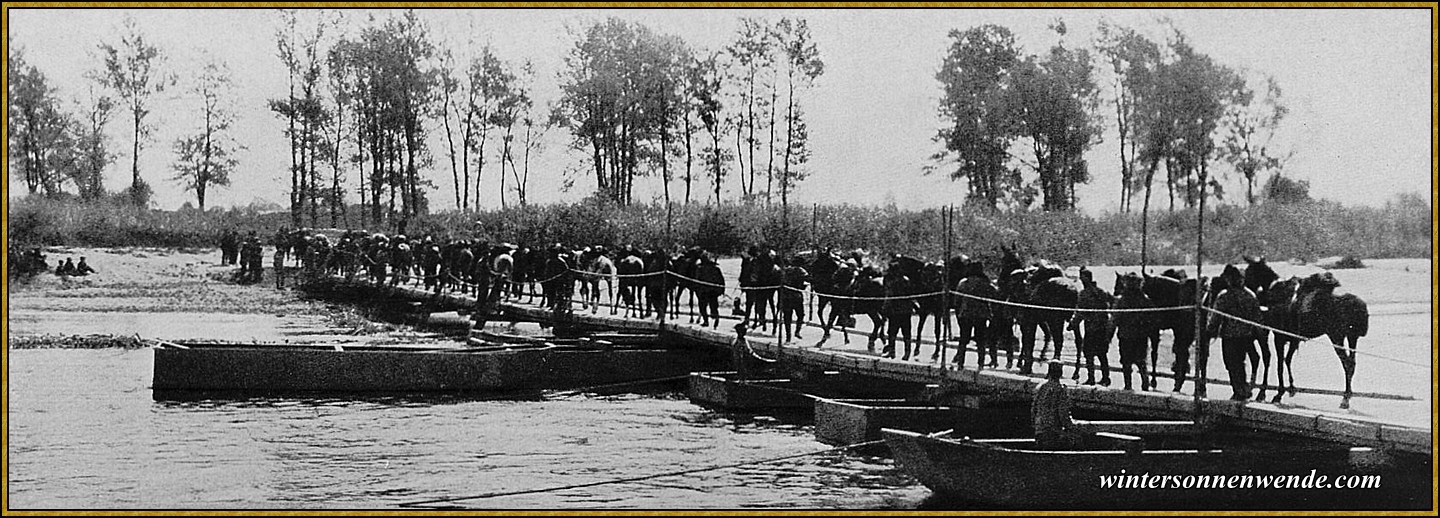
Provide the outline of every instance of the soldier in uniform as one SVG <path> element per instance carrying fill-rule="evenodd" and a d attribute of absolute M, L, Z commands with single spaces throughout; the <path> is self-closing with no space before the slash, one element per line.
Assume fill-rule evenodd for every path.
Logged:
<path fill-rule="evenodd" d="M 1254 349 L 1255 341 L 1264 331 L 1260 328 L 1245 322 L 1217 314 L 1208 320 L 1208 336 L 1217 336 L 1221 339 L 1222 355 L 1233 391 L 1232 400 L 1247 400 L 1251 397 L 1246 370 L 1246 356 Z M 1244 275 L 1233 265 L 1227 265 L 1218 281 L 1225 286 L 1215 299 L 1214 305 L 1215 311 L 1257 323 L 1263 318 L 1260 305 L 1255 294 L 1244 286 Z"/>

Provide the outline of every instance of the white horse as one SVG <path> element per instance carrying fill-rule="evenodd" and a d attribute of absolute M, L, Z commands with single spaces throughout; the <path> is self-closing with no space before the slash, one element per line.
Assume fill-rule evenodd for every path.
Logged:
<path fill-rule="evenodd" d="M 600 304 L 599 283 L 603 281 L 606 287 L 606 295 L 611 307 L 610 314 L 614 316 L 617 312 L 613 288 L 616 281 L 617 271 L 614 263 L 608 256 L 602 253 L 595 253 L 582 263 L 586 278 L 582 284 L 582 295 L 584 307 L 590 307 L 592 314 L 596 313 Z"/>

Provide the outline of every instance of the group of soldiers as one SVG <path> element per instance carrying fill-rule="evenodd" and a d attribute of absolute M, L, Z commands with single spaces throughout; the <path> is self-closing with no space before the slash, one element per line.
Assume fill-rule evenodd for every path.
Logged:
<path fill-rule="evenodd" d="M 220 237 L 221 265 L 239 265 L 235 278 L 237 282 L 246 283 L 252 283 L 259 282 L 263 276 L 263 245 L 256 232 L 251 230 L 242 238 L 239 232 L 232 229 L 226 229 Z"/>
<path fill-rule="evenodd" d="M 7 252 L 8 270 L 11 279 L 51 271 L 45 255 L 38 246 L 25 249 L 15 246 L 10 246 Z M 58 263 L 53 271 L 55 275 L 64 277 L 75 276 L 86 276 L 98 272 L 87 262 L 86 258 L 82 256 L 77 264 L 72 256 Z"/>
<path fill-rule="evenodd" d="M 32 275 L 48 271 L 49 267 L 44 253 L 37 247 L 25 248 L 15 245 L 9 245 L 7 252 L 7 260 L 9 278 L 14 279 L 19 277 Z"/>

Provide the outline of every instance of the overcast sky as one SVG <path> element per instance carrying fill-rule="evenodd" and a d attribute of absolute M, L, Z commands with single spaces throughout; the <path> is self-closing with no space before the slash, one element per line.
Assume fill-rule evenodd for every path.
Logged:
<path fill-rule="evenodd" d="M 796 203 L 822 202 L 874 205 L 892 201 L 903 207 L 931 207 L 963 201 L 965 184 L 921 173 L 939 146 L 931 140 L 942 123 L 936 112 L 941 85 L 933 78 L 949 43 L 947 32 L 993 22 L 1014 30 L 1024 53 L 1042 53 L 1059 40 L 1047 27 L 1057 17 L 1068 25 L 1067 47 L 1089 46 L 1101 19 L 1136 28 L 1163 43 L 1165 17 L 1188 36 L 1196 49 L 1227 65 L 1275 76 L 1292 111 L 1275 143 L 1295 153 L 1286 174 L 1309 181 L 1313 195 L 1352 204 L 1379 205 L 1400 192 L 1432 193 L 1431 117 L 1432 69 L 1430 11 L 1425 9 L 1146 10 L 1114 9 L 833 9 L 760 10 L 678 9 L 481 9 L 420 11 L 436 40 L 464 55 L 464 48 L 490 42 L 501 59 L 536 63 L 536 99 L 542 105 L 556 99 L 556 79 L 575 30 L 611 15 L 644 23 L 657 31 L 679 35 L 697 49 L 719 49 L 733 38 L 740 17 L 807 18 L 827 69 L 805 102 L 813 148 L 812 175 L 795 192 Z M 276 12 L 262 9 L 9 9 L 9 34 L 68 100 L 84 98 L 88 83 L 84 72 L 98 67 L 96 48 L 101 41 L 117 42 L 122 21 L 128 14 L 170 57 L 170 67 L 186 82 L 207 55 L 226 62 L 236 75 L 237 139 L 245 146 L 232 187 L 211 192 L 208 206 L 244 205 L 258 199 L 283 203 L 288 185 L 288 151 L 280 120 L 266 108 L 266 100 L 286 96 L 286 75 L 275 51 Z M 160 208 L 174 208 L 194 197 L 170 181 L 174 139 L 197 126 L 198 101 L 177 89 L 155 108 L 156 139 L 141 155 L 142 174 L 156 189 Z M 556 129 L 552 143 L 532 165 L 531 202 L 575 201 L 590 192 L 594 184 L 578 153 L 568 150 L 569 137 Z M 1094 214 L 1116 209 L 1119 178 L 1113 107 L 1105 106 L 1107 132 L 1087 156 L 1094 181 L 1078 189 L 1082 209 Z M 129 184 L 131 138 L 122 112 L 109 127 L 121 156 L 107 174 L 107 187 L 115 191 Z M 451 208 L 450 174 L 438 122 L 432 125 L 431 151 L 437 159 L 429 175 L 443 190 L 431 194 L 432 208 Z M 659 196 L 658 180 L 637 187 L 637 201 Z M 484 206 L 497 206 L 493 171 L 485 181 Z M 383 18 L 384 11 L 346 10 L 354 28 L 370 13 Z M 564 171 L 580 171 L 571 190 L 562 189 Z M 1243 184 L 1232 180 L 1229 190 L 1243 198 Z M 11 177 L 11 192 L 21 193 L 24 184 Z"/>

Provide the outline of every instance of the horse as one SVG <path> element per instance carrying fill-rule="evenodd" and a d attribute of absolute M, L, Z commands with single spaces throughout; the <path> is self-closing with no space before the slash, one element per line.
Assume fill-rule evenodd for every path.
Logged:
<path fill-rule="evenodd" d="M 839 263 L 826 283 L 826 287 L 820 298 L 822 305 L 829 299 L 831 310 L 829 316 L 821 320 L 822 334 L 821 340 L 817 343 L 817 347 L 823 346 L 830 336 L 832 328 L 838 324 L 841 329 L 846 344 L 849 344 L 848 329 L 853 325 L 853 318 L 855 302 L 852 298 L 856 288 L 857 269 L 847 263 Z M 821 292 L 817 286 L 816 291 Z"/>
<path fill-rule="evenodd" d="M 794 264 L 804 268 L 809 274 L 809 282 L 816 299 L 812 305 L 814 310 L 815 320 L 821 323 L 823 328 L 827 320 L 824 314 L 824 310 L 836 301 L 835 296 L 839 294 L 838 289 L 835 284 L 837 271 L 845 264 L 835 253 L 828 251 L 815 253 L 809 252 L 802 252 L 797 254 L 794 260 Z"/>
<path fill-rule="evenodd" d="M 1142 273 L 1142 288 L 1147 298 L 1157 307 L 1185 307 L 1178 309 L 1154 312 L 1150 320 L 1153 326 L 1149 339 L 1150 385 L 1155 387 L 1160 334 L 1160 330 L 1171 330 L 1173 334 L 1172 351 L 1176 360 L 1172 365 L 1172 373 L 1177 389 L 1181 386 L 1189 371 L 1189 351 L 1195 340 L 1195 323 L 1193 310 L 1189 308 L 1194 304 L 1197 285 L 1195 279 L 1184 279 L 1183 274 L 1173 270 L 1168 270 L 1157 277 Z"/>
<path fill-rule="evenodd" d="M 950 304 L 945 292 L 958 283 L 961 270 L 951 270 L 948 261 L 944 263 L 938 262 L 924 263 L 911 279 L 914 291 L 925 296 L 916 299 L 918 319 L 915 329 L 917 342 L 920 338 L 927 320 L 933 317 L 934 321 L 933 329 L 936 347 L 931 359 L 937 359 L 939 351 L 943 346 L 945 336 L 952 328 L 950 318 Z"/>
<path fill-rule="evenodd" d="M 866 314 L 871 320 L 874 325 L 867 344 L 867 351 L 874 353 L 874 344 L 877 339 L 888 346 L 893 345 L 886 342 L 881 332 L 886 322 L 883 313 L 883 300 L 887 295 L 881 273 L 873 267 L 867 266 L 856 275 L 852 285 L 851 293 L 854 298 L 851 308 L 852 314 Z"/>
<path fill-rule="evenodd" d="M 674 274 L 671 284 L 670 305 L 678 312 L 684 293 L 689 295 L 686 306 L 690 323 L 698 322 L 698 316 L 694 309 L 698 286 L 696 282 L 698 268 L 704 252 L 700 247 L 691 247 L 683 252 L 675 255 L 671 259 L 671 270 Z"/>
<path fill-rule="evenodd" d="M 1298 281 L 1293 307 L 1296 333 L 1308 340 L 1323 335 L 1328 336 L 1341 363 L 1345 376 L 1345 390 L 1340 408 L 1348 410 L 1352 394 L 1352 381 L 1356 366 L 1356 354 L 1358 338 L 1368 333 L 1369 317 L 1368 308 L 1364 300 L 1353 294 L 1334 295 L 1334 290 L 1342 284 L 1329 272 L 1315 273 Z"/>
<path fill-rule="evenodd" d="M 642 275 L 645 271 L 645 261 L 639 257 L 633 248 L 627 247 L 621 254 L 620 259 L 616 265 L 619 278 L 619 294 L 621 302 L 625 309 L 625 317 L 635 316 L 639 317 L 644 303 L 640 298 L 643 294 L 644 284 Z"/>
<path fill-rule="evenodd" d="M 1285 282 L 1268 264 L 1263 256 L 1258 258 L 1242 256 L 1247 264 L 1243 274 L 1245 287 L 1254 293 L 1261 306 L 1264 317 L 1261 322 L 1271 328 L 1293 331 L 1293 312 L 1291 306 L 1294 300 L 1296 286 L 1281 287 L 1276 292 L 1277 284 Z M 1283 378 L 1287 354 L 1294 354 L 1286 348 L 1298 347 L 1299 341 L 1282 333 L 1275 333 L 1262 328 L 1256 343 L 1256 350 L 1248 354 L 1254 369 L 1262 369 L 1264 373 L 1257 395 L 1257 402 L 1265 399 L 1271 361 L 1269 338 L 1274 333 L 1278 391 L 1274 400 L 1278 402 L 1284 389 Z M 1250 382 L 1255 385 L 1256 376 L 1252 374 Z"/>
<path fill-rule="evenodd" d="M 1263 383 L 1259 387 L 1258 400 L 1264 400 L 1266 387 L 1268 383 L 1270 356 L 1268 352 L 1267 336 L 1273 333 L 1277 380 L 1276 392 L 1271 402 L 1279 404 L 1286 389 L 1286 373 L 1288 372 L 1288 390 L 1292 398 L 1297 392 L 1295 385 L 1292 364 L 1293 356 L 1302 341 L 1289 333 L 1296 333 L 1296 300 L 1301 279 L 1297 276 L 1284 280 L 1277 280 L 1269 284 L 1258 298 L 1264 315 L 1263 323 L 1282 332 L 1263 331 L 1258 343 L 1258 348 L 1268 353 L 1263 355 L 1265 362 L 1265 374 Z"/>
<path fill-rule="evenodd" d="M 1031 268 L 1024 281 L 1024 304 L 1047 308 L 1018 308 L 1016 312 L 1021 333 L 1022 351 L 1021 355 L 1022 373 L 1032 373 L 1034 347 L 1037 327 L 1045 337 L 1039 357 L 1042 361 L 1046 358 L 1049 345 L 1053 343 L 1055 350 L 1055 357 L 1058 361 L 1063 352 L 1066 323 L 1073 314 L 1082 288 L 1077 280 L 1064 277 L 1063 272 L 1056 266 L 1045 264 Z M 1073 379 L 1077 379 L 1083 354 L 1077 354 Z M 1081 341 L 1077 332 L 1076 340 L 1077 346 Z"/>
<path fill-rule="evenodd" d="M 606 287 L 606 297 L 611 305 L 610 314 L 616 314 L 614 290 L 615 278 L 617 272 L 615 264 L 605 253 L 603 248 L 598 246 L 583 252 L 580 256 L 580 264 L 585 276 L 581 284 L 582 308 L 588 306 L 593 314 L 597 312 L 600 305 L 599 285 L 603 281 Z"/>
<path fill-rule="evenodd" d="M 763 330 L 768 328 L 767 310 L 775 310 L 778 325 L 778 307 L 773 308 L 775 295 L 783 281 L 783 271 L 778 264 L 773 250 L 766 250 L 752 260 L 749 281 L 749 288 L 747 300 L 747 309 L 751 305 L 748 301 L 753 300 L 755 309 L 755 321 L 751 322 L 751 328 L 759 328 Z"/>

